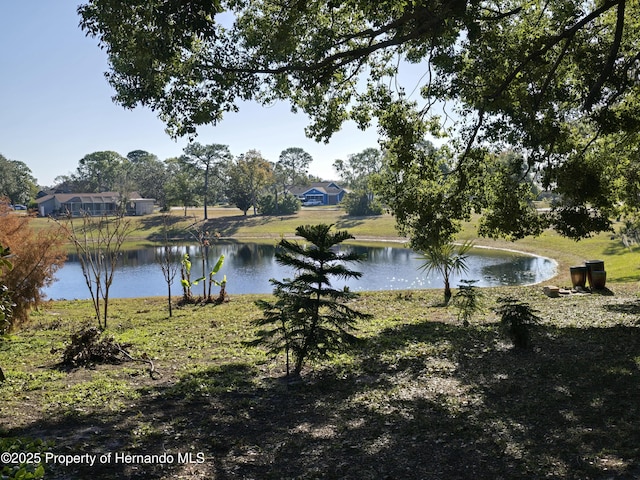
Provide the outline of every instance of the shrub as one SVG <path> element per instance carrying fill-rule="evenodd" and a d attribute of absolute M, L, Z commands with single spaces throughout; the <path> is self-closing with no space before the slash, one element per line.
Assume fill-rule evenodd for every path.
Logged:
<path fill-rule="evenodd" d="M 25 437 L 9 437 L 7 438 L 0 438 L 0 452 L 4 452 L 12 454 L 16 453 L 25 454 L 25 458 L 30 457 L 37 461 L 33 462 L 16 464 L 9 464 L 0 466 L 0 478 L 10 480 L 40 479 L 45 477 L 44 458 L 44 453 L 50 451 L 54 444 L 51 442 L 44 442 L 39 439 L 33 439 Z"/>
<path fill-rule="evenodd" d="M 353 192 L 346 195 L 342 200 L 341 204 L 349 216 L 370 216 L 381 215 L 384 211 L 383 206 L 368 193 L 360 191 L 361 192 Z"/>
<path fill-rule="evenodd" d="M 474 284 L 477 280 L 461 280 L 462 284 L 458 286 L 458 291 L 454 298 L 454 305 L 458 310 L 458 319 L 461 320 L 464 326 L 469 326 L 469 321 L 473 315 L 481 311 L 482 309 L 481 301 L 483 294 Z"/>
<path fill-rule="evenodd" d="M 4 334 L 8 330 L 11 325 L 12 312 L 15 305 L 13 301 L 6 285 L 0 284 L 0 335 Z"/>
<path fill-rule="evenodd" d="M 541 319 L 535 314 L 539 312 L 534 309 L 527 303 L 519 301 L 511 297 L 502 297 L 497 300 L 500 306 L 495 309 L 496 313 L 501 316 L 501 322 L 507 334 L 512 339 L 515 349 L 525 349 L 530 348 L 531 344 L 530 337 L 530 327 L 538 323 Z"/>
<path fill-rule="evenodd" d="M 6 286 L 0 282 L 0 335 L 4 334 L 5 330 L 10 326 L 10 321 L 14 305 Z M 7 248 L 0 245 L 0 274 L 4 270 L 8 270 L 12 269 L 12 264 L 7 259 L 10 255 L 10 250 Z M 0 369 L 0 382 L 4 382 L 5 376 L 1 366 Z"/>
<path fill-rule="evenodd" d="M 640 245 L 640 218 L 635 218 L 626 219 L 623 224 L 616 236 L 619 238 L 625 247 L 631 249 L 635 245 Z"/>
<path fill-rule="evenodd" d="M 8 328 L 12 329 L 27 321 L 30 309 L 37 306 L 44 299 L 40 289 L 54 282 L 54 274 L 62 265 L 67 256 L 63 248 L 64 235 L 60 228 L 53 227 L 35 231 L 30 227 L 30 217 L 14 215 L 8 207 L 0 202 L 0 245 L 9 248 L 12 254 L 11 262 L 14 268 L 4 269 L 0 272 L 0 284 L 5 285 L 14 305 Z"/>
<path fill-rule="evenodd" d="M 259 200 L 258 210 L 261 215 L 290 215 L 296 213 L 300 208 L 300 200 L 293 195 L 287 194 L 278 197 L 278 201 L 276 205 L 276 197 L 270 193 L 261 197 Z"/>
<path fill-rule="evenodd" d="M 7 286 L 0 282 L 0 334 L 2 334 L 9 326 L 14 305 Z M 10 255 L 10 250 L 0 245 L 0 275 L 3 270 L 11 270 L 13 267 L 11 263 L 8 259 Z M 1 378 L 1 372 L 0 374 L 0 380 Z"/>

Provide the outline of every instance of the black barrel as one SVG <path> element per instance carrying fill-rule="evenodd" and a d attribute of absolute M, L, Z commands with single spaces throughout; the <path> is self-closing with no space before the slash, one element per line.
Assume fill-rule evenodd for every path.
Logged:
<path fill-rule="evenodd" d="M 598 286 L 594 285 L 593 272 L 597 271 L 600 272 L 604 272 L 604 261 L 600 260 L 589 260 L 585 262 L 587 269 L 587 275 L 589 286 L 592 288 L 600 289 L 604 288 L 604 284 L 602 280 L 603 275 L 599 274 L 598 277 Z M 606 275 L 604 275 L 605 280 L 606 282 Z"/>
<path fill-rule="evenodd" d="M 576 287 L 585 288 L 587 279 L 587 267 L 583 265 L 579 266 L 574 266 L 570 267 L 570 272 L 572 284 L 574 288 Z"/>

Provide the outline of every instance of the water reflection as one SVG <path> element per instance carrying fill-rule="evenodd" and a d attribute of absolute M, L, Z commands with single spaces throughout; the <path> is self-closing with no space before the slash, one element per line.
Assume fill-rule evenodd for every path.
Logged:
<path fill-rule="evenodd" d="M 425 288 L 443 288 L 443 280 L 436 273 L 426 277 L 419 269 L 421 262 L 416 253 L 407 248 L 381 247 L 343 246 L 342 248 L 365 255 L 364 261 L 351 267 L 363 273 L 362 279 L 335 283 L 336 287 L 348 286 L 354 291 L 371 290 L 391 290 Z M 230 294 L 256 293 L 272 293 L 272 287 L 268 279 L 291 277 L 294 272 L 277 264 L 274 257 L 275 245 L 249 243 L 221 243 L 206 247 L 205 270 L 210 271 L 220 255 L 225 255 L 225 263 L 218 276 L 226 275 L 228 279 L 228 290 Z M 514 253 L 475 249 L 469 259 L 469 272 L 459 277 L 451 278 L 451 284 L 456 287 L 461 279 L 477 280 L 476 286 L 522 285 L 539 282 L 554 275 L 556 263 L 546 258 L 526 256 Z M 162 252 L 162 247 L 149 247 L 123 253 L 110 293 L 112 297 L 136 297 L 165 295 L 167 287 L 156 259 Z M 58 280 L 44 291 L 49 298 L 58 299 L 88 298 L 87 288 L 76 255 L 70 255 L 66 265 L 55 274 Z M 179 245 L 172 248 L 177 259 L 189 253 L 194 274 L 200 276 L 202 269 L 202 256 L 197 245 Z M 179 289 L 179 278 L 176 278 L 173 290 Z"/>
<path fill-rule="evenodd" d="M 503 284 L 510 285 L 515 285 L 536 283 L 540 277 L 545 278 L 546 272 L 548 272 L 550 260 L 544 258 L 519 256 L 511 258 L 510 261 L 485 265 L 481 269 L 482 277 L 492 280 L 494 279 Z"/>

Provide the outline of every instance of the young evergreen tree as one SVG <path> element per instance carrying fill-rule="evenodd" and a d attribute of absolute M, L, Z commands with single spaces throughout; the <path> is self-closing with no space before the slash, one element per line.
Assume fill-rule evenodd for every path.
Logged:
<path fill-rule="evenodd" d="M 271 279 L 274 289 L 275 302 L 261 301 L 256 303 L 264 310 L 264 317 L 254 323 L 262 328 L 258 333 L 258 338 L 249 344 L 267 346 L 270 354 L 287 353 L 287 377 L 291 373 L 289 367 L 289 355 L 293 357 L 293 376 L 299 376 L 306 360 L 327 358 L 330 354 L 347 350 L 359 341 L 352 333 L 358 320 L 370 318 L 371 315 L 359 312 L 349 306 L 347 302 L 358 296 L 346 287 L 340 289 L 332 287 L 332 280 L 339 279 L 359 278 L 361 273 L 348 269 L 346 263 L 361 261 L 363 257 L 353 252 L 338 252 L 334 247 L 346 240 L 354 237 L 346 231 L 331 232 L 332 225 L 321 224 L 300 226 L 296 230 L 296 234 L 306 240 L 306 245 L 284 239 L 279 242 L 280 251 L 276 253 L 277 263 L 292 268 L 297 272 L 293 279 L 287 278 L 282 281 Z"/>

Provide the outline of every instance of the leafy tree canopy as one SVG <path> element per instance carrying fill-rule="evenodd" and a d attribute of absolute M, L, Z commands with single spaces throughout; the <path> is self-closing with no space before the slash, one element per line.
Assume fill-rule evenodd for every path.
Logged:
<path fill-rule="evenodd" d="M 211 181 L 217 184 L 213 186 L 215 190 L 221 190 L 222 186 L 222 176 L 221 172 L 232 159 L 228 146 L 220 144 L 202 145 L 197 142 L 191 142 L 184 150 L 184 154 L 181 158 L 184 162 L 192 164 L 197 169 L 201 170 L 204 175 L 203 197 L 204 213 L 204 218 L 208 219 L 208 202 L 212 188 Z"/>
<path fill-rule="evenodd" d="M 86 155 L 80 159 L 75 173 L 72 177 L 77 189 L 84 192 L 95 192 L 116 191 L 120 190 L 124 187 L 123 183 L 128 162 L 126 158 L 113 151 L 98 151 Z"/>
<path fill-rule="evenodd" d="M 374 148 L 368 148 L 359 153 L 349 155 L 346 161 L 341 159 L 335 160 L 333 166 L 340 176 L 343 182 L 352 188 L 368 191 L 371 177 L 375 174 L 379 173 L 382 168 L 382 152 Z"/>
<path fill-rule="evenodd" d="M 164 190 L 164 186 L 169 180 L 165 163 L 158 159 L 157 155 L 141 150 L 135 150 L 128 153 L 126 157 L 129 161 L 127 176 L 130 183 L 130 189 L 139 193 L 142 197 L 155 199 L 161 206 L 166 207 L 166 199 Z"/>
<path fill-rule="evenodd" d="M 350 191 L 342 201 L 341 204 L 350 216 L 381 215 L 384 211 L 382 205 L 374 197 L 374 180 L 380 173 L 384 165 L 382 152 L 378 149 L 368 148 L 357 154 L 348 155 L 347 160 L 338 159 L 334 161 L 333 167 L 340 176 L 342 182 L 348 186 Z"/>
<path fill-rule="evenodd" d="M 255 216 L 257 214 L 258 202 L 259 198 L 265 191 L 268 185 L 273 184 L 273 168 L 271 163 L 264 159 L 259 151 L 255 150 L 250 150 L 246 153 L 241 155 L 227 166 L 226 171 L 227 176 L 226 193 L 228 200 L 238 207 L 246 215 L 249 208 L 253 207 Z"/>
<path fill-rule="evenodd" d="M 12 204 L 27 204 L 34 197 L 37 192 L 37 182 L 28 166 L 21 161 L 13 160 L 9 160 L 0 154 L 0 197 L 7 197 Z"/>
<path fill-rule="evenodd" d="M 305 185 L 308 181 L 308 169 L 310 164 L 313 160 L 313 157 L 303 149 L 298 147 L 290 147 L 281 152 L 278 160 L 274 166 L 274 173 L 285 192 L 290 187 L 296 185 Z"/>
<path fill-rule="evenodd" d="M 325 141 L 349 119 L 364 128 L 376 119 L 384 145 L 392 159 L 387 166 L 401 176 L 416 163 L 429 161 L 420 145 L 428 134 L 452 136 L 449 174 L 439 191 L 453 226 L 475 208 L 484 208 L 489 200 L 463 201 L 489 188 L 497 195 L 505 189 L 508 174 L 502 175 L 496 185 L 480 182 L 488 155 L 509 148 L 518 150 L 544 187 L 557 193 L 561 201 L 543 220 L 565 234 L 579 238 L 610 227 L 608 219 L 614 205 L 637 206 L 637 182 L 630 184 L 615 166 L 621 161 L 637 171 L 638 92 L 640 4 L 623 0 L 526 0 L 425 0 L 410 2 L 395 0 L 334 2 L 302 1 L 193 0 L 185 3 L 172 0 L 92 0 L 79 7 L 82 28 L 106 49 L 112 66 L 107 77 L 116 90 L 116 101 L 129 108 L 141 104 L 158 111 L 173 135 L 195 134 L 196 126 L 219 122 L 226 111 L 236 110 L 239 102 L 252 99 L 267 103 L 285 98 L 312 118 L 307 135 Z M 404 88 L 396 81 L 403 67 L 413 64 L 423 72 L 421 83 Z M 516 238 L 527 230 L 508 226 L 507 235 Z M 532 210 L 523 208 L 515 210 L 530 215 Z"/>
<path fill-rule="evenodd" d="M 184 158 L 169 158 L 165 162 L 167 173 L 167 181 L 164 186 L 164 194 L 168 205 L 178 205 L 184 207 L 184 215 L 187 216 L 187 206 L 200 206 L 203 179 L 198 175 L 199 171 L 192 164 L 187 162 Z"/>

